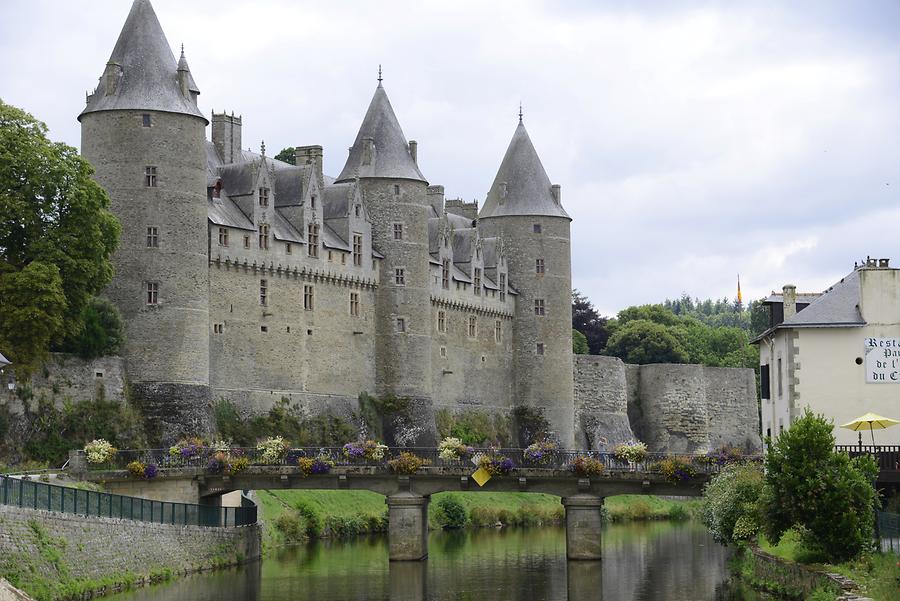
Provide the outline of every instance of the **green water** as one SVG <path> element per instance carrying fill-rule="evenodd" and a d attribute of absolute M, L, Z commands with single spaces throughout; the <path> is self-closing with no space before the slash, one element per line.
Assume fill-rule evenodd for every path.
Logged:
<path fill-rule="evenodd" d="M 567 562 L 565 558 L 565 532 L 559 528 L 483 530 L 431 534 L 428 560 L 421 562 L 388 562 L 387 540 L 383 537 L 360 538 L 350 542 L 320 543 L 285 550 L 258 563 L 235 569 L 185 577 L 174 582 L 110 597 L 118 601 L 501 601 L 757 601 L 753 594 L 733 589 L 727 581 L 726 549 L 716 544 L 698 523 L 655 523 L 610 524 L 603 532 L 603 560 L 599 562 Z"/>

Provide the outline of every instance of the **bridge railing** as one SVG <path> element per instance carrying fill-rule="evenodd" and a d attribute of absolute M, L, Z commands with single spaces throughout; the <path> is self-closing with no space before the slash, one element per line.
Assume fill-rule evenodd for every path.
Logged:
<path fill-rule="evenodd" d="M 476 469 L 472 458 L 454 459 L 441 458 L 439 448 L 407 447 L 393 447 L 388 449 L 381 460 L 368 460 L 346 456 L 342 447 L 314 447 L 292 448 L 275 461 L 263 456 L 263 452 L 255 447 L 235 447 L 224 451 L 217 451 L 209 448 L 193 449 L 186 453 L 173 452 L 168 449 L 119 450 L 110 462 L 100 465 L 88 465 L 91 470 L 126 469 L 129 463 L 136 461 L 162 469 L 197 468 L 215 471 L 216 452 L 223 452 L 232 460 L 238 457 L 246 458 L 250 465 L 287 466 L 296 466 L 298 458 L 305 457 L 310 458 L 321 457 L 329 460 L 337 467 L 365 467 L 374 473 L 389 472 L 388 461 L 404 452 L 409 452 L 427 460 L 429 466 L 436 467 Z M 588 456 L 600 462 L 607 472 L 631 472 L 657 473 L 662 471 L 661 462 L 675 457 L 689 464 L 696 474 L 717 474 L 724 462 L 718 456 L 710 454 L 674 454 L 649 453 L 644 461 L 630 463 L 617 459 L 613 453 L 578 450 L 560 450 L 547 453 L 539 460 L 530 459 L 523 448 L 495 448 L 491 449 L 475 449 L 475 454 L 485 453 L 502 456 L 512 460 L 514 468 L 571 471 L 576 458 L 580 456 Z M 759 461 L 760 457 L 748 456 L 740 460 Z"/>
<path fill-rule="evenodd" d="M 152 500 L 49 484 L 0 475 L 0 504 L 33 509 L 67 513 L 91 517 L 104 517 L 183 526 L 219 527 L 235 527 L 255 524 L 257 520 L 257 506 L 251 502 L 246 503 L 242 497 L 242 507 L 226 507 L 157 501 Z"/>
<path fill-rule="evenodd" d="M 900 471 L 900 445 L 837 445 L 836 450 L 848 453 L 852 457 L 863 455 L 869 455 L 873 456 L 878 464 L 881 471 Z"/>

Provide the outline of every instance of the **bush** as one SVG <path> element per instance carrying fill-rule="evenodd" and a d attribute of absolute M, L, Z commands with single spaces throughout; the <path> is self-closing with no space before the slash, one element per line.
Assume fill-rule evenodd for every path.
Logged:
<path fill-rule="evenodd" d="M 102 356 L 115 354 L 119 351 L 124 340 L 124 328 L 122 319 L 118 310 L 107 298 L 95 297 L 82 309 L 81 316 L 82 326 L 80 332 L 66 344 L 66 349 L 77 354 L 84 359 L 91 359 Z"/>
<path fill-rule="evenodd" d="M 320 537 L 324 529 L 323 519 L 320 513 L 316 507 L 305 500 L 301 500 L 296 503 L 296 508 L 298 512 L 303 518 L 305 522 L 304 532 L 306 536 L 312 539 Z"/>
<path fill-rule="evenodd" d="M 453 529 L 462 528 L 466 525 L 467 517 L 465 509 L 461 503 L 451 496 L 447 496 L 440 499 L 437 504 L 437 511 L 435 516 L 438 523 L 443 529 Z"/>
<path fill-rule="evenodd" d="M 753 464 L 744 465 L 728 465 L 705 486 L 701 511 L 701 519 L 717 542 L 727 544 L 752 538 L 758 533 L 760 524 L 758 501 L 764 485 L 764 476 L 760 466 Z"/>
<path fill-rule="evenodd" d="M 280 532 L 283 538 L 286 543 L 297 543 L 303 541 L 305 532 L 301 522 L 300 517 L 296 511 L 284 510 L 274 521 L 275 528 Z"/>
<path fill-rule="evenodd" d="M 815 415 L 807 409 L 804 415 L 796 421 L 770 446 L 765 460 L 766 478 L 761 500 L 766 537 L 776 545 L 787 530 L 794 528 L 800 530 L 804 546 L 814 552 L 819 551 L 831 562 L 837 563 L 857 556 L 872 545 L 874 516 L 877 498 L 873 484 L 879 470 L 873 459 L 867 456 L 850 459 L 846 453 L 836 452 L 832 424 L 821 415 Z"/>
<path fill-rule="evenodd" d="M 285 439 L 293 441 L 302 446 L 328 447 L 341 446 L 344 442 L 357 436 L 357 429 L 340 417 L 325 414 L 306 419 L 297 405 L 291 405 L 287 398 L 281 398 L 267 413 L 250 417 L 243 415 L 231 401 L 221 399 L 213 405 L 213 415 L 216 428 L 222 438 L 233 441 L 237 445 L 246 447 L 255 445 L 256 441 L 267 436 L 280 436 Z"/>

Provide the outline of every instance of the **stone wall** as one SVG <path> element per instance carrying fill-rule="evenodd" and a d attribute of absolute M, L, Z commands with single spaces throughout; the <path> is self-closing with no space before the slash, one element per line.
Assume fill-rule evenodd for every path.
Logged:
<path fill-rule="evenodd" d="M 79 581 L 123 578 L 129 574 L 140 577 L 163 571 L 182 572 L 240 563 L 260 557 L 260 531 L 258 525 L 236 528 L 178 526 L 105 518 L 95 518 L 0 505 L 0 574 L 19 575 L 20 586 L 27 590 L 29 581 L 39 579 L 57 586 Z"/>
<path fill-rule="evenodd" d="M 576 355 L 574 375 L 576 443 L 594 449 L 609 450 L 617 443 L 634 437 L 646 443 L 651 452 L 689 453 L 706 451 L 725 444 L 740 447 L 748 451 L 761 451 L 755 381 L 753 370 L 673 364 L 625 365 L 618 358 Z"/>

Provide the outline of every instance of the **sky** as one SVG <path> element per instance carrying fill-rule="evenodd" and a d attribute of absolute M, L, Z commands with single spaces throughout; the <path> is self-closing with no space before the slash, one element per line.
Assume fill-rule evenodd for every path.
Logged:
<path fill-rule="evenodd" d="M 515 128 L 520 100 L 524 106 L 525 124 L 552 182 L 561 184 L 563 205 L 572 217 L 572 283 L 606 316 L 634 304 L 654 303 L 686 293 L 701 298 L 734 298 L 739 274 L 745 302 L 792 282 L 802 292 L 824 290 L 866 257 L 890 257 L 900 267 L 900 2 L 889 0 L 753 2 L 562 2 L 457 0 L 441 2 L 154 0 L 153 4 L 173 51 L 183 43 L 205 113 L 226 110 L 243 115 L 243 145 L 257 150 L 264 140 L 270 155 L 287 146 L 322 144 L 326 174 L 339 173 L 375 88 L 378 65 L 383 65 L 384 85 L 407 138 L 419 141 L 419 166 L 431 184 L 444 184 L 448 198 L 484 199 Z M 86 91 L 95 87 L 131 5 L 130 0 L 0 0 L 0 98 L 46 121 L 53 139 L 80 146 L 79 115 Z"/>

